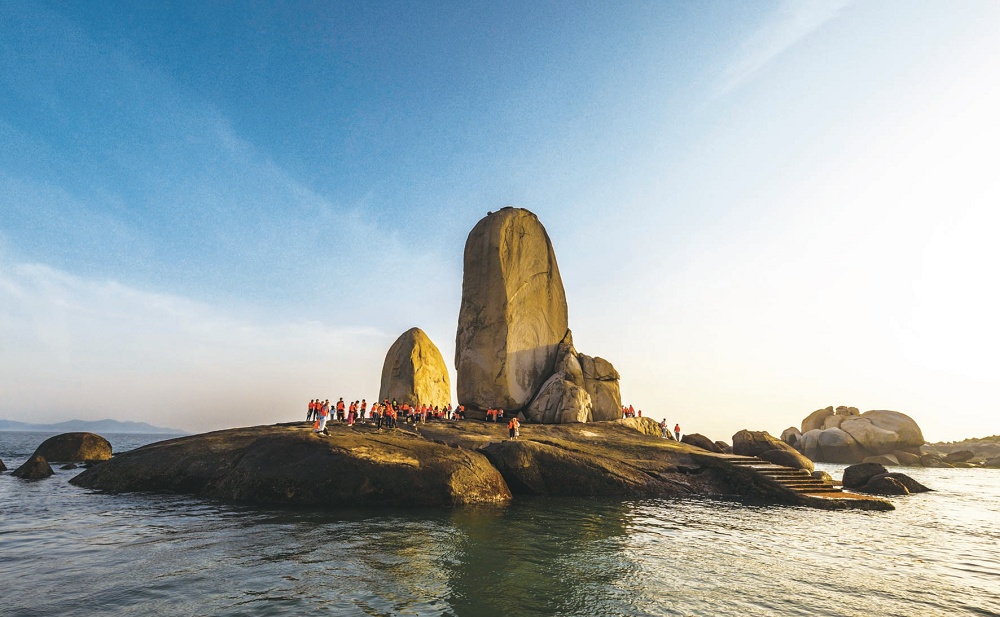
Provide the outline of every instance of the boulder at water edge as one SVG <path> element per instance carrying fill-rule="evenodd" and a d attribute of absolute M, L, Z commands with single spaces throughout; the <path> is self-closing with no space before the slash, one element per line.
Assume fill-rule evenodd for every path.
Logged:
<path fill-rule="evenodd" d="M 40 479 L 52 476 L 54 473 L 50 466 L 44 457 L 35 454 L 19 467 L 11 473 L 13 476 L 28 480 Z"/>
<path fill-rule="evenodd" d="M 568 314 L 564 289 L 551 242 L 544 228 L 534 214 L 524 209 L 507 207 L 482 219 L 471 231 L 465 246 L 462 296 L 456 342 L 457 389 L 459 401 L 468 406 L 482 408 L 499 407 L 512 411 L 522 410 L 553 374 L 559 346 L 568 332 Z"/>
<path fill-rule="evenodd" d="M 451 401 L 451 387 L 447 366 L 438 348 L 420 328 L 414 327 L 402 334 L 392 345 L 386 355 L 382 372 L 379 400 L 393 399 L 402 404 L 417 405 L 424 404 L 435 405 L 443 407 Z"/>
<path fill-rule="evenodd" d="M 0 472 L 7 471 L 7 468 L 1 459 L 0 461 Z"/>
<path fill-rule="evenodd" d="M 871 479 L 863 486 L 855 489 L 856 491 L 876 495 L 907 495 L 911 493 L 902 482 L 897 479 L 886 474 L 882 474 Z"/>
<path fill-rule="evenodd" d="M 158 442 L 119 455 L 72 478 L 71 484 L 114 492 L 143 491 L 180 493 L 245 503 L 323 506 L 446 506 L 483 503 L 505 503 L 512 497 L 501 475 L 482 454 L 467 448 L 450 447 L 404 430 L 376 432 L 373 427 L 333 426 L 329 437 L 316 435 L 305 422 L 289 425 L 239 428 Z M 502 434 L 502 427 L 490 426 L 495 430 Z"/>
<path fill-rule="evenodd" d="M 976 456 L 972 451 L 964 450 L 959 450 L 961 451 L 952 452 L 945 455 L 944 462 L 952 464 L 957 463 L 961 463 L 970 461 Z"/>
<path fill-rule="evenodd" d="M 814 467 L 813 462 L 787 444 L 764 431 L 750 431 L 745 429 L 740 431 L 733 436 L 733 453 L 737 455 L 762 457 L 764 460 L 777 459 L 770 462 L 785 466 L 813 471 Z M 773 451 L 786 452 L 782 455 L 774 454 Z M 766 459 L 764 455 L 771 457 Z"/>
<path fill-rule="evenodd" d="M 844 488 L 852 489 L 860 487 L 864 485 L 873 477 L 887 473 L 887 469 L 883 465 L 876 463 L 860 463 L 848 467 L 844 469 L 842 480 Z"/>
<path fill-rule="evenodd" d="M 34 454 L 43 457 L 48 461 L 63 462 L 104 461 L 111 459 L 112 454 L 112 448 L 110 443 L 104 438 L 97 434 L 86 432 L 73 432 L 54 436 L 46 440 L 35 450 Z"/>

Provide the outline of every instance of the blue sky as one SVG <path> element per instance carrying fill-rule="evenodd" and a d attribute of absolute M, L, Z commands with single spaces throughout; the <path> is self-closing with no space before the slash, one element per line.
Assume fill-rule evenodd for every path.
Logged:
<path fill-rule="evenodd" d="M 1000 107 L 1000 6 L 993 2 L 451 3 L 24 3 L 0 6 L 0 416 L 24 420 L 112 417 L 147 420 L 193 430 L 292 419 L 312 396 L 374 397 L 383 355 L 397 335 L 415 324 L 427 331 L 449 360 L 453 356 L 465 236 L 484 213 L 510 203 L 537 212 L 553 239 L 570 302 L 570 321 L 579 350 L 611 359 L 621 373 L 624 398 L 651 414 L 721 439 L 744 427 L 780 430 L 827 404 L 896 409 L 914 415 L 932 440 L 992 433 L 1000 385 L 995 309 L 998 131 L 994 110 Z"/>

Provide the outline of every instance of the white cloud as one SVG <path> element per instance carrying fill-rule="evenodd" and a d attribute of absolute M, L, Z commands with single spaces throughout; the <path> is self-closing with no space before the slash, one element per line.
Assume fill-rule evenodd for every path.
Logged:
<path fill-rule="evenodd" d="M 739 50 L 738 57 L 732 60 L 723 72 L 721 83 L 715 96 L 721 97 L 738 88 L 753 79 L 757 73 L 784 52 L 840 14 L 843 8 L 849 4 L 848 0 L 803 0 L 785 2 L 772 18 L 748 38 Z"/>
<path fill-rule="evenodd" d="M 370 397 L 376 395 L 383 351 L 391 341 L 388 336 L 373 328 L 340 328 L 320 322 L 264 322 L 229 313 L 181 297 L 142 291 L 111 281 L 86 280 L 39 264 L 0 264 L 0 416 L 23 421 L 57 421 L 72 418 L 145 420 L 154 424 L 194 430 L 298 419 L 305 400 L 318 396 Z"/>

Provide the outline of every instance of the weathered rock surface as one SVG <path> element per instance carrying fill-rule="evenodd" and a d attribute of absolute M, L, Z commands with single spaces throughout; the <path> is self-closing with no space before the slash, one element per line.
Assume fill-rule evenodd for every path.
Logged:
<path fill-rule="evenodd" d="M 953 464 L 971 461 L 976 455 L 971 451 L 965 450 L 955 451 L 944 456 L 944 462 Z"/>
<path fill-rule="evenodd" d="M 451 402 L 451 386 L 447 366 L 442 355 L 437 347 L 422 329 L 414 327 L 402 334 L 389 349 L 383 364 L 379 400 L 388 399 L 411 405 L 428 404 L 443 407 Z"/>
<path fill-rule="evenodd" d="M 914 453 L 897 450 L 890 454 L 897 459 L 902 466 L 920 466 L 920 457 Z"/>
<path fill-rule="evenodd" d="M 781 441 L 791 446 L 795 446 L 802 435 L 801 431 L 795 427 L 789 427 L 782 432 L 780 436 Z"/>
<path fill-rule="evenodd" d="M 903 483 L 899 480 L 886 474 L 883 474 L 872 478 L 864 485 L 855 489 L 856 491 L 875 495 L 908 495 L 910 492 Z"/>
<path fill-rule="evenodd" d="M 923 443 L 923 436 L 918 426 L 910 417 L 898 412 L 885 410 L 871 410 L 859 415 L 857 408 L 840 406 L 835 411 L 830 407 L 811 413 L 803 422 L 803 429 L 808 428 L 796 442 L 795 447 L 812 460 L 835 463 L 856 463 L 873 456 L 892 455 L 896 452 L 915 452 Z"/>
<path fill-rule="evenodd" d="M 690 433 L 684 435 L 681 440 L 681 442 L 712 452 L 722 453 L 724 451 L 711 440 L 705 436 L 698 433 Z"/>
<path fill-rule="evenodd" d="M 483 409 L 496 406 L 513 411 L 523 409 L 553 374 L 559 345 L 568 331 L 568 314 L 564 289 L 551 242 L 544 228 L 533 213 L 523 209 L 507 207 L 484 218 L 471 231 L 465 246 L 462 298 L 456 343 L 457 388 L 459 401 L 466 405 Z"/>
<path fill-rule="evenodd" d="M 889 453 L 884 455 L 880 455 L 867 457 L 862 461 L 865 463 L 877 463 L 883 465 L 899 466 L 899 462 L 897 458 Z"/>
<path fill-rule="evenodd" d="M 826 418 L 833 416 L 835 412 L 833 407 L 831 406 L 826 408 L 815 411 L 810 414 L 802 421 L 801 428 L 801 434 L 805 434 L 813 430 L 822 429 Z"/>
<path fill-rule="evenodd" d="M 42 479 L 52 476 L 54 473 L 46 459 L 42 456 L 36 454 L 31 457 L 22 465 L 12 472 L 12 476 L 28 480 Z"/>
<path fill-rule="evenodd" d="M 848 467 L 844 469 L 842 480 L 844 488 L 852 489 L 860 487 L 864 485 L 873 477 L 887 473 L 887 469 L 883 465 L 876 463 L 860 463 Z"/>
<path fill-rule="evenodd" d="M 61 470 L 69 470 L 76 469 L 79 467 L 74 463 L 68 463 L 61 466 L 60 467 Z"/>
<path fill-rule="evenodd" d="M 733 454 L 733 450 L 731 445 L 725 442 L 720 440 L 715 441 L 716 446 L 720 449 L 719 451 L 726 454 Z"/>
<path fill-rule="evenodd" d="M 621 414 L 621 402 L 619 386 L 620 375 L 607 360 L 578 353 L 573 345 L 572 332 L 568 331 L 558 347 L 555 372 L 542 386 L 538 394 L 524 410 L 525 417 L 536 423 L 557 423 L 619 420 Z"/>
<path fill-rule="evenodd" d="M 882 475 L 893 478 L 900 482 L 907 490 L 911 494 L 929 492 L 932 490 L 906 474 L 895 472 L 891 472 Z M 869 482 L 880 477 L 882 476 L 874 476 Z"/>
<path fill-rule="evenodd" d="M 36 448 L 34 454 L 44 457 L 47 461 L 62 462 L 104 461 L 110 459 L 112 455 L 112 448 L 110 443 L 104 438 L 97 434 L 86 432 L 73 432 L 57 435 L 49 438 Z"/>
<path fill-rule="evenodd" d="M 645 417 L 633 417 L 616 420 L 615 422 L 623 425 L 646 435 L 654 437 L 662 438 L 662 432 L 659 424 L 651 418 Z"/>
<path fill-rule="evenodd" d="M 993 459 L 1000 458 L 1000 434 L 986 437 L 965 439 L 960 441 L 950 442 L 941 442 L 920 446 L 919 455 L 932 454 L 942 457 L 954 452 L 965 451 L 972 452 L 974 456 L 969 460 L 986 462 Z"/>
<path fill-rule="evenodd" d="M 831 483 L 833 482 L 833 478 L 828 472 L 820 470 L 814 470 L 811 475 L 812 477 L 822 481 Z"/>
<path fill-rule="evenodd" d="M 764 431 L 750 431 L 745 429 L 736 433 L 733 437 L 733 453 L 737 455 L 762 457 L 766 453 L 773 458 L 779 458 L 778 455 L 770 453 L 775 450 L 787 452 L 788 456 L 783 455 L 779 459 L 786 462 L 770 461 L 785 466 L 794 466 L 786 463 L 795 462 L 794 467 L 812 472 L 814 468 L 812 461 L 787 444 Z"/>
<path fill-rule="evenodd" d="M 726 458 L 684 444 L 640 433 L 623 422 L 554 425 L 524 424 L 520 440 L 509 441 L 503 424 L 470 421 L 464 422 L 437 422 L 378 433 L 369 425 L 333 425 L 327 438 L 315 435 L 306 423 L 235 429 L 165 441 L 121 454 L 76 476 L 73 484 L 110 491 L 161 491 L 258 504 L 299 504 L 319 506 L 449 505 L 506 502 L 512 494 L 625 497 L 662 497 L 684 495 L 710 495 L 748 497 L 765 502 L 806 505 L 828 509 L 851 508 L 887 510 L 893 505 L 878 499 L 814 499 L 763 480 L 757 471 L 731 464 Z"/>
<path fill-rule="evenodd" d="M 935 454 L 927 454 L 920 457 L 920 462 L 922 466 L 930 468 L 949 468 L 953 466 L 944 462 L 941 457 Z"/>
<path fill-rule="evenodd" d="M 765 451 L 757 456 L 766 461 L 779 465 L 796 469 L 804 469 L 811 472 L 813 468 L 812 462 L 796 451 L 775 449 Z"/>
<path fill-rule="evenodd" d="M 593 357 L 583 354 L 579 354 L 580 363 L 582 367 L 585 387 L 592 399 L 592 421 L 608 421 L 618 419 L 621 415 L 620 375 L 610 362 L 600 357 Z"/>
<path fill-rule="evenodd" d="M 1000 457 L 996 457 L 998 458 L 993 458 L 988 460 L 984 462 L 983 467 L 988 468 L 995 469 L 1000 468 Z"/>
<path fill-rule="evenodd" d="M 510 493 L 502 477 L 480 453 L 432 442 L 405 430 L 378 434 L 368 427 L 358 431 L 344 426 L 332 427 L 330 438 L 316 435 L 304 424 L 234 429 L 155 443 L 120 455 L 73 478 L 72 484 L 114 492 L 143 491 L 182 493 L 240 502 L 263 504 L 402 506 L 502 503 L 510 500 Z"/>

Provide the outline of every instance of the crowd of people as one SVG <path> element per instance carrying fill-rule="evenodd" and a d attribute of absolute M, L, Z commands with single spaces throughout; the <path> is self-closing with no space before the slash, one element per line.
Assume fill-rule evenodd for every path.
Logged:
<path fill-rule="evenodd" d="M 344 423 L 348 426 L 353 426 L 357 423 L 364 424 L 374 424 L 378 430 L 396 428 L 398 421 L 408 424 L 423 424 L 431 420 L 466 420 L 465 405 L 459 405 L 454 409 L 451 404 L 440 405 L 399 403 L 395 400 L 384 399 L 380 404 L 377 400 L 369 406 L 366 399 L 345 402 L 342 397 L 335 403 L 331 404 L 330 400 L 313 399 L 309 402 L 306 420 L 313 423 L 314 432 L 324 435 L 328 434 L 326 426 L 329 421 Z M 517 439 L 520 435 L 520 422 L 517 417 L 511 417 L 507 423 L 510 439 Z M 504 409 L 490 407 L 486 412 L 486 421 L 497 423 L 504 417 Z M 622 418 L 642 417 L 642 410 L 636 410 L 632 405 L 622 406 Z M 670 438 L 670 431 L 665 417 L 660 424 L 662 438 Z M 677 423 L 674 428 L 675 439 L 680 441 L 680 427 Z"/>
<path fill-rule="evenodd" d="M 383 428 L 396 428 L 397 420 L 408 424 L 425 423 L 429 420 L 465 420 L 465 407 L 461 405 L 454 409 L 450 403 L 445 406 L 424 404 L 412 405 L 387 399 L 380 403 L 376 401 L 369 406 L 366 398 L 347 403 L 342 397 L 333 405 L 329 400 L 313 399 L 309 402 L 306 421 L 313 422 L 313 430 L 318 433 L 327 434 L 326 425 L 329 420 L 352 426 L 356 424 L 374 424 L 379 431 Z"/>

